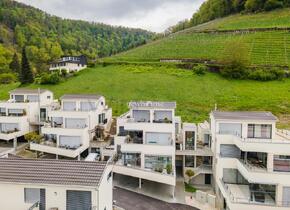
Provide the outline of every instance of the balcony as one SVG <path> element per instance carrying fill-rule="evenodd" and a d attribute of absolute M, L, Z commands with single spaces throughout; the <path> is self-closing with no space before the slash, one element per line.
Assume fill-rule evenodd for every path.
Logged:
<path fill-rule="evenodd" d="M 276 202 L 276 186 L 272 185 L 256 184 L 236 184 L 226 183 L 222 180 L 219 181 L 219 185 L 221 185 L 223 189 L 226 193 L 231 203 L 240 204 L 262 205 L 267 206 L 277 206 L 278 202 Z"/>
<path fill-rule="evenodd" d="M 286 155 L 289 151 L 288 147 L 285 145 L 290 145 L 290 140 L 281 136 L 277 135 L 275 139 L 264 139 L 246 138 L 238 137 L 240 136 L 221 134 L 217 134 L 217 139 L 218 137 L 220 142 L 224 144 L 235 144 L 240 150 L 247 151 L 252 151 L 270 153 L 275 153 L 279 154 L 282 153 L 286 153 Z"/>
<path fill-rule="evenodd" d="M 88 148 L 88 146 L 80 145 L 78 146 L 80 147 L 71 147 L 63 145 L 63 146 L 58 145 L 53 141 L 43 141 L 39 143 L 30 142 L 30 149 L 33 150 L 46 153 L 59 155 L 72 158 L 75 158 Z"/>

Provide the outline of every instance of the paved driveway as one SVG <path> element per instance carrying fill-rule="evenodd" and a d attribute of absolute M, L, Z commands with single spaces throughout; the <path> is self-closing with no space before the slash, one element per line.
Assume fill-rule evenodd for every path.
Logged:
<path fill-rule="evenodd" d="M 125 209 L 126 210 L 196 210 L 198 209 L 192 207 L 180 204 L 176 204 L 168 203 L 146 196 L 126 190 L 119 188 L 114 188 L 113 193 L 113 199 L 116 200 L 116 205 Z"/>

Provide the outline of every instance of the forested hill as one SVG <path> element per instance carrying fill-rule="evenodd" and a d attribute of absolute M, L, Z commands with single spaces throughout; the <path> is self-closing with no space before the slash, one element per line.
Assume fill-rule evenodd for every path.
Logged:
<path fill-rule="evenodd" d="M 45 65 L 52 60 L 64 54 L 75 55 L 80 54 L 84 54 L 93 59 L 100 57 L 108 56 L 146 43 L 149 39 L 153 38 L 154 34 L 145 30 L 120 27 L 115 27 L 108 25 L 97 23 L 91 23 L 84 21 L 63 19 L 55 16 L 50 15 L 38 9 L 10 0 L 0 0 L 0 73 L 9 71 L 9 64 L 15 51 L 20 52 L 23 46 L 27 46 L 27 53 L 32 65 L 36 71 L 41 71 L 45 69 Z"/>
<path fill-rule="evenodd" d="M 278 9 L 290 7 L 290 0 L 206 0 L 201 6 L 196 13 L 194 13 L 191 19 L 182 21 L 175 25 L 169 28 L 169 32 L 175 32 L 183 30 L 187 28 L 201 24 L 213 20 L 231 15 L 240 13 L 243 14 L 248 13 L 248 14 L 266 11 L 270 11 Z"/>

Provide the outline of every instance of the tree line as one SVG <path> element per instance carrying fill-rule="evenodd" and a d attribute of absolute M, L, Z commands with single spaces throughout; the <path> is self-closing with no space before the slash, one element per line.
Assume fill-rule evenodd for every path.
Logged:
<path fill-rule="evenodd" d="M 174 33 L 185 29 L 191 27 L 219 18 L 238 13 L 251 13 L 265 11 L 270 11 L 275 9 L 282 8 L 290 7 L 290 0 L 206 0 L 201 6 L 197 12 L 193 14 L 192 18 L 188 20 L 181 21 L 177 24 L 169 28 L 168 31 L 170 33 Z"/>
<path fill-rule="evenodd" d="M 11 67 L 11 61 L 16 60 L 16 56 L 20 58 L 24 47 L 33 72 L 37 74 L 47 70 L 47 64 L 63 55 L 78 55 L 83 54 L 87 56 L 90 60 L 94 60 L 100 57 L 109 56 L 135 47 L 144 44 L 155 36 L 155 34 L 141 29 L 134 29 L 123 27 L 116 27 L 99 23 L 92 23 L 84 21 L 63 19 L 55 16 L 50 15 L 40 10 L 27 5 L 10 0 L 0 0 L 0 73 L 9 73 L 14 70 Z"/>

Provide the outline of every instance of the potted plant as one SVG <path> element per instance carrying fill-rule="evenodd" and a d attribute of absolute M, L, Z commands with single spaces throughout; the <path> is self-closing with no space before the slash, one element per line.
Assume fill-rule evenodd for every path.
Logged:
<path fill-rule="evenodd" d="M 172 172 L 172 165 L 171 164 L 167 164 L 166 167 L 167 174 L 171 174 Z"/>

